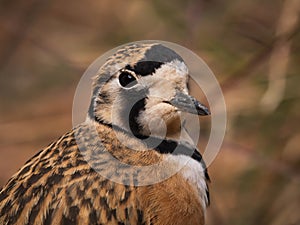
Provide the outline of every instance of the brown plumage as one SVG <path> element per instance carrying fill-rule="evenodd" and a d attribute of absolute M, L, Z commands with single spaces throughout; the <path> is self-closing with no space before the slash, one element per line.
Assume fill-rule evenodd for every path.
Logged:
<path fill-rule="evenodd" d="M 187 95 L 187 74 L 182 70 L 183 60 L 173 51 L 159 44 L 135 44 L 127 46 L 108 59 L 105 65 L 101 67 L 94 81 L 93 94 L 87 120 L 70 131 L 31 158 L 8 182 L 0 192 L 0 224 L 147 224 L 160 225 L 175 224 L 204 224 L 205 207 L 208 203 L 208 193 L 205 181 L 208 177 L 204 163 L 197 149 L 186 140 L 178 140 L 180 127 L 174 125 L 181 110 L 201 115 L 209 113 L 207 109 L 193 98 Z M 156 130 L 151 130 L 145 121 L 149 122 L 151 116 L 158 116 L 165 121 L 168 130 L 164 136 L 159 133 L 161 126 L 156 123 Z M 196 112 L 181 103 L 176 97 L 179 91 L 190 100 L 187 104 L 192 104 Z M 190 159 L 183 168 L 178 168 L 186 158 Z M 161 87 L 163 94 L 161 98 L 156 98 Z M 165 76 L 163 81 L 159 80 L 161 70 Z M 179 152 L 171 154 L 177 146 Z"/>

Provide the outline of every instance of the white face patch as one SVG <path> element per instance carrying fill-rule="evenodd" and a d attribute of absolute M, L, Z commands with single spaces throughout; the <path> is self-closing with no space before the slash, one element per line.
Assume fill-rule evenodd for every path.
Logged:
<path fill-rule="evenodd" d="M 187 94 L 188 92 L 187 86 L 188 74 L 188 69 L 184 62 L 177 60 L 164 64 L 159 68 L 155 70 L 155 72 L 151 75 L 146 76 L 140 78 L 139 83 L 143 86 L 148 88 L 149 92 L 149 96 L 161 98 L 165 100 L 169 100 L 174 96 L 177 89 Z"/>
<path fill-rule="evenodd" d="M 174 82 L 179 85 L 181 84 L 186 85 L 186 84 L 188 77 L 188 69 L 184 62 L 183 62 L 176 59 L 172 61 L 164 64 L 159 68 L 158 68 L 152 76 L 154 77 L 158 77 L 161 79 L 163 78 L 170 81 L 170 82 Z"/>
<path fill-rule="evenodd" d="M 136 78 L 137 82 L 134 86 L 127 88 L 122 86 L 119 80 L 120 70 L 126 69 L 115 66 L 113 69 L 117 71 L 99 91 L 105 95 L 99 97 L 105 99 L 110 99 L 109 104 L 102 104 L 101 108 L 102 114 L 98 117 L 118 126 L 129 129 L 129 114 L 125 115 L 122 109 L 128 107 L 133 107 L 135 102 L 145 97 L 144 95 L 138 96 L 139 91 L 142 94 L 144 89 L 147 94 L 145 110 L 141 111 L 140 116 L 136 117 L 138 122 L 145 130 L 144 134 L 154 133 L 157 134 L 164 134 L 167 126 L 168 136 L 169 137 L 177 136 L 180 132 L 180 126 L 179 113 L 177 108 L 166 102 L 172 100 L 178 91 L 188 94 L 187 84 L 188 76 L 188 69 L 184 62 L 177 59 L 173 60 L 173 61 L 163 64 L 159 67 L 151 74 L 144 76 L 140 76 L 129 68 L 128 72 Z M 126 96 L 126 93 L 137 93 L 131 102 L 132 94 Z M 148 130 L 150 124 L 155 129 L 150 132 Z"/>
<path fill-rule="evenodd" d="M 177 59 L 176 59 L 171 62 L 165 64 L 165 66 L 170 66 L 175 67 L 177 71 L 180 74 L 178 75 L 187 76 L 188 72 L 188 69 L 185 63 L 181 61 L 180 61 Z"/>
<path fill-rule="evenodd" d="M 150 122 L 154 120 L 157 121 L 165 121 L 162 123 L 158 123 L 154 128 L 151 133 L 160 134 L 166 134 L 165 128 L 168 127 L 169 135 L 173 135 L 175 136 L 180 134 L 180 119 L 179 121 L 180 112 L 178 112 L 177 108 L 167 103 L 173 99 L 176 94 L 178 90 L 188 95 L 187 83 L 188 75 L 188 69 L 184 63 L 176 59 L 174 61 L 161 65 L 152 75 L 144 76 L 139 79 L 139 83 L 142 87 L 146 87 L 149 93 L 148 92 L 145 108 L 145 112 L 144 110 L 138 119 L 141 126 L 145 129 L 145 133 L 149 133 L 147 128 Z M 162 137 L 161 135 L 158 136 Z"/>

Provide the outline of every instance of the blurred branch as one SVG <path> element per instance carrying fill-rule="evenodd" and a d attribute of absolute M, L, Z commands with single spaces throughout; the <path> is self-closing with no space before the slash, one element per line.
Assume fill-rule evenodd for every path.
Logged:
<path fill-rule="evenodd" d="M 253 150 L 248 147 L 243 146 L 237 143 L 226 141 L 224 141 L 223 146 L 227 149 L 231 150 L 232 151 L 238 151 L 248 155 L 249 156 L 253 159 L 252 161 L 257 163 L 265 168 L 267 168 L 273 172 L 277 172 L 279 174 L 296 182 L 300 183 L 300 174 L 296 172 L 293 168 L 287 164 L 277 160 L 273 159 L 266 158 L 260 155 L 256 154 L 256 151 Z"/>
<path fill-rule="evenodd" d="M 273 35 L 268 32 L 269 29 L 270 31 L 270 26 L 271 25 L 267 24 L 256 16 L 251 14 L 251 17 L 250 15 L 237 20 L 238 21 L 234 23 L 237 28 L 236 29 L 236 33 L 240 35 L 240 36 L 252 41 L 264 47 L 268 47 L 271 42 L 272 44 Z"/>
<path fill-rule="evenodd" d="M 71 67 L 77 71 L 81 72 L 86 69 L 86 65 L 85 64 L 81 64 L 69 58 L 68 56 L 61 53 L 47 43 L 43 42 L 45 41 L 38 40 L 34 37 L 33 37 L 29 34 L 22 40 L 26 40 L 29 42 L 34 46 L 51 55 L 55 58 L 60 60 L 60 61 L 65 63 L 71 66 Z M 1 28 L 6 29 L 9 31 L 7 32 L 14 32 L 13 30 L 8 30 L 9 29 L 7 27 L 3 27 Z M 1 67 L 1 63 L 0 61 L 0 65 Z M 7 61 L 9 60 L 7 59 L 6 59 Z"/>
<path fill-rule="evenodd" d="M 17 16 L 13 16 L 16 21 L 12 21 L 15 22 L 9 25 L 5 24 L 9 29 L 10 30 L 14 30 L 14 32 L 10 32 L 9 34 L 8 43 L 5 44 L 3 50 L 2 48 L 2 53 L 0 56 L 0 69 L 2 69 L 9 61 L 11 57 L 12 57 L 22 41 L 26 36 L 30 28 L 39 15 L 43 12 L 42 10 L 46 5 L 46 3 L 51 1 L 34 0 L 36 1 L 27 1 L 25 5 L 25 8 L 22 8 L 21 12 Z"/>
<path fill-rule="evenodd" d="M 258 53 L 254 55 L 251 59 L 246 62 L 244 66 L 235 72 L 226 80 L 221 84 L 223 92 L 225 92 L 229 90 L 233 87 L 238 85 L 241 81 L 247 77 L 252 74 L 253 71 L 267 60 L 271 53 L 273 48 L 273 45 L 269 45 L 271 46 L 265 48 Z"/>
<path fill-rule="evenodd" d="M 188 0 L 187 5 L 185 12 L 186 28 L 186 33 L 185 44 L 188 46 L 195 46 L 195 43 L 197 35 L 198 30 L 200 26 L 201 17 L 204 6 L 203 5 L 203 1 L 189 1 Z"/>
<path fill-rule="evenodd" d="M 267 112 L 271 112 L 275 110 L 281 101 L 284 95 L 285 88 L 286 82 L 286 77 L 292 40 L 288 38 L 293 32 L 297 26 L 300 7 L 300 0 L 285 0 L 283 8 L 280 18 L 278 22 L 276 34 L 276 39 L 269 63 L 269 83 L 268 88 L 261 100 L 261 105 L 263 110 Z"/>
<path fill-rule="evenodd" d="M 32 44 L 36 47 L 39 48 L 44 51 L 70 66 L 75 70 L 81 73 L 79 73 L 81 76 L 82 71 L 84 71 L 87 67 L 87 65 L 75 61 L 68 56 L 68 54 L 63 54 L 60 52 L 56 50 L 56 48 L 51 47 L 49 44 L 39 40 L 35 39 L 35 38 L 28 35 L 26 39 Z"/>
<path fill-rule="evenodd" d="M 265 47 L 261 51 L 252 56 L 244 65 L 244 66 L 239 69 L 235 72 L 226 80 L 222 84 L 222 88 L 224 92 L 239 84 L 241 81 L 250 75 L 260 66 L 266 62 L 276 51 L 280 51 L 280 46 L 286 43 L 290 46 L 292 39 L 299 33 L 300 29 L 296 22 L 295 18 L 299 19 L 298 18 L 299 4 L 300 1 L 296 0 L 288 0 L 284 2 L 287 4 L 294 5 L 294 18 L 293 23 L 289 24 L 288 29 L 286 29 L 286 24 L 279 25 L 282 32 L 277 31 L 277 35 L 273 39 L 270 44 L 262 42 L 251 36 L 250 38 L 256 42 L 260 43 Z M 276 70 L 274 64 L 275 62 L 270 58 L 270 67 L 269 65 L 270 70 L 269 74 L 273 74 L 273 70 L 276 74 Z M 277 60 L 281 61 L 285 56 L 278 54 L 278 58 Z M 288 21 L 284 17 L 290 18 L 291 15 L 287 16 L 288 15 L 282 15 L 283 20 Z M 285 68 L 288 65 L 282 64 Z M 282 14 L 288 13 L 287 11 Z M 288 7 L 288 12 L 290 9 Z"/>

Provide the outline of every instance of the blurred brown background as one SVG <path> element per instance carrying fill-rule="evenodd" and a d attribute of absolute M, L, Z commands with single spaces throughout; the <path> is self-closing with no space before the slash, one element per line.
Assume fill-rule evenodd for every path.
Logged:
<path fill-rule="evenodd" d="M 17 1 L 1 0 L 0 5 L 0 177 L 0 186 L 4 185 L 8 179 L 28 158 L 72 127 L 72 102 L 77 83 L 88 65 L 101 54 L 110 49 L 127 42 L 146 39 L 157 39 L 174 42 L 185 46 L 195 52 L 204 59 L 217 76 L 224 92 L 228 113 L 227 133 L 221 151 L 209 169 L 212 182 L 210 186 L 212 200 L 207 215 L 207 224 L 214 225 L 231 224 L 251 225 L 264 224 L 285 225 L 300 224 L 300 103 L 299 77 L 300 67 L 299 0 L 232 0 L 228 1 L 214 0 L 175 0 L 171 1 L 155 0 L 148 1 L 104 0 L 99 1 L 93 0 L 80 1 L 76 0 L 35 0 Z"/>

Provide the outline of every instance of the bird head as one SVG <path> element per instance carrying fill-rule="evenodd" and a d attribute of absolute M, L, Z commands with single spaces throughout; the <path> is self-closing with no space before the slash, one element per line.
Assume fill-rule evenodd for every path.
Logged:
<path fill-rule="evenodd" d="M 151 135 L 158 136 L 171 137 L 180 133 L 181 125 L 180 116 L 182 112 L 186 112 L 199 115 L 209 115 L 209 110 L 204 105 L 197 101 L 194 97 L 190 96 L 187 84 L 188 80 L 188 69 L 182 58 L 174 51 L 159 43 L 153 44 L 138 44 L 134 43 L 126 46 L 118 50 L 115 54 L 108 58 L 106 62 L 100 69 L 94 81 L 92 98 L 88 114 L 91 119 L 101 123 L 119 127 L 134 134 L 137 138 L 143 138 Z"/>

